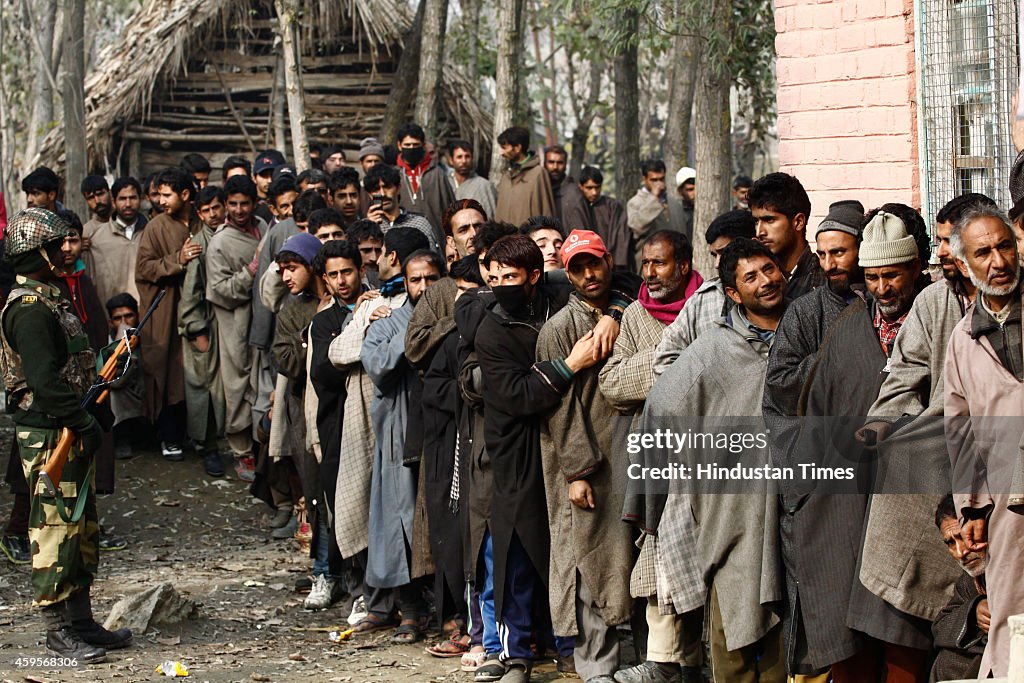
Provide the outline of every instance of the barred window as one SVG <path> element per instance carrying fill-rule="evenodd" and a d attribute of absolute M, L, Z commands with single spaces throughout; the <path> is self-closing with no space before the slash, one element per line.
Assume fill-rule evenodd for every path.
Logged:
<path fill-rule="evenodd" d="M 917 57 L 919 77 L 919 137 L 922 211 L 930 225 L 936 212 L 950 199 L 965 192 L 980 192 L 992 197 L 1003 208 L 1011 207 L 1008 185 L 1009 172 L 1016 154 L 1011 139 L 1012 99 L 1018 83 L 1017 0 L 919 0 L 915 3 L 918 29 Z"/>

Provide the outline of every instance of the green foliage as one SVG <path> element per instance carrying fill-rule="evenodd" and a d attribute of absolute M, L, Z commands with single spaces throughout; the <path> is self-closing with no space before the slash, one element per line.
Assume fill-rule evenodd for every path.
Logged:
<path fill-rule="evenodd" d="M 743 95 L 742 102 L 750 108 L 749 121 L 758 138 L 762 140 L 775 119 L 775 98 L 776 84 L 774 72 L 775 46 L 774 12 L 771 0 L 744 0 L 733 2 L 732 37 L 727 54 L 727 61 L 733 80 Z"/>

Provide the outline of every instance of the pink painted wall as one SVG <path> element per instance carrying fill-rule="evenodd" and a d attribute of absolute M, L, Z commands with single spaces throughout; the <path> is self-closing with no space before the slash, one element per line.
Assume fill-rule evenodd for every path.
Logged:
<path fill-rule="evenodd" d="M 797 176 L 808 191 L 812 204 L 811 235 L 833 201 L 859 198 L 868 210 L 893 200 L 921 208 L 917 140 L 913 0 L 775 0 L 778 126 L 780 170 Z"/>

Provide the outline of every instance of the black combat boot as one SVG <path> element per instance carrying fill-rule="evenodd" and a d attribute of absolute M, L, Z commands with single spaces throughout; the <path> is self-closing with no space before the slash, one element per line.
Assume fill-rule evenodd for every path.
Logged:
<path fill-rule="evenodd" d="M 81 640 L 90 645 L 109 650 L 124 648 L 130 644 L 133 635 L 130 629 L 124 628 L 113 631 L 108 630 L 94 620 L 91 605 L 90 589 L 86 588 L 75 592 L 68 600 L 68 616 L 71 622 L 71 627 Z"/>
<path fill-rule="evenodd" d="M 48 651 L 57 657 L 73 659 L 80 664 L 88 664 L 102 662 L 107 654 L 105 649 L 92 646 L 81 639 L 72 628 L 66 615 L 64 601 L 42 608 L 42 614 L 46 628 L 46 646 Z"/>

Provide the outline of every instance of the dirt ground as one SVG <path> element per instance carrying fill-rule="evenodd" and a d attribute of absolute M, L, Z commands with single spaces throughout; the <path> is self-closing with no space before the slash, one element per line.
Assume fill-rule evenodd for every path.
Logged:
<path fill-rule="evenodd" d="M 216 480 L 205 475 L 198 457 L 188 451 L 185 462 L 171 463 L 151 452 L 117 464 L 117 493 L 99 498 L 99 515 L 105 528 L 130 542 L 125 550 L 101 553 L 99 575 L 93 590 L 95 614 L 101 623 L 118 599 L 166 581 L 199 605 L 199 618 L 137 634 L 131 647 L 109 653 L 106 663 L 72 669 L 16 669 L 16 657 L 45 657 L 41 620 L 32 606 L 28 566 L 13 566 L 0 554 L 0 681 L 139 681 L 160 679 L 153 669 L 166 660 L 180 661 L 188 668 L 190 681 L 285 681 L 346 682 L 410 681 L 471 682 L 472 674 L 459 671 L 459 659 L 438 659 L 425 654 L 423 647 L 440 637 L 436 632 L 417 645 L 391 645 L 388 631 L 335 644 L 328 640 L 328 631 L 346 629 L 347 611 L 337 608 L 311 613 L 302 608 L 303 595 L 295 591 L 295 580 L 308 574 L 312 562 L 299 549 L 297 541 L 272 541 L 266 528 L 267 507 L 247 494 L 247 485 L 232 477 Z M 560 678 L 550 661 L 535 668 L 534 681 L 552 681 Z M 11 424 L 4 417 L 0 426 L 0 453 L 7 454 Z M 0 495 L 0 521 L 6 521 L 12 499 L 6 490 Z"/>

